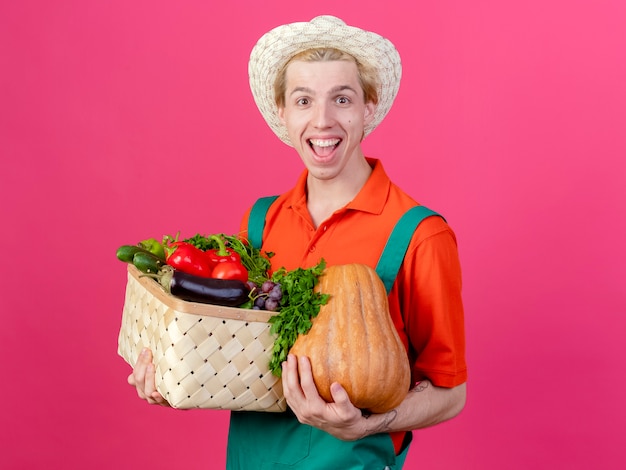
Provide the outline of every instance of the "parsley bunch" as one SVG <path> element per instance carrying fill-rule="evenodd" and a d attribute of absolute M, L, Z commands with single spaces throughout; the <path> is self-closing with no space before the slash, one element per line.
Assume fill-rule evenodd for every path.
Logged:
<path fill-rule="evenodd" d="M 325 260 L 323 258 L 317 265 L 306 269 L 300 268 L 290 271 L 281 268 L 272 275 L 272 281 L 281 285 L 283 294 L 278 312 L 268 320 L 271 325 L 270 332 L 276 335 L 272 355 L 269 367 L 273 374 L 280 377 L 282 372 L 281 367 L 282 362 L 286 360 L 289 351 L 300 334 L 306 334 L 312 326 L 312 318 L 316 317 L 319 312 L 321 305 L 328 303 L 329 295 L 314 291 L 314 287 L 318 284 L 319 280 L 326 266 Z"/>

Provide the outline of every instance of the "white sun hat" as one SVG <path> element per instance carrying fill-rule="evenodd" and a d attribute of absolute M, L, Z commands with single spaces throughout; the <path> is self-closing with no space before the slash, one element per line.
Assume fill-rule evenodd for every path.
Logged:
<path fill-rule="evenodd" d="M 279 138 L 288 145 L 292 146 L 286 128 L 279 120 L 274 93 L 274 84 L 278 74 L 289 60 L 296 54 L 309 49 L 325 47 L 334 48 L 348 53 L 360 62 L 374 67 L 378 73 L 378 102 L 372 121 L 363 129 L 366 136 L 377 127 L 389 111 L 398 92 L 402 71 L 399 53 L 391 42 L 378 34 L 347 25 L 341 19 L 331 16 L 319 16 L 308 22 L 298 22 L 279 26 L 262 36 L 252 50 L 248 67 L 250 85 L 254 99 L 262 115 L 270 127 Z"/>

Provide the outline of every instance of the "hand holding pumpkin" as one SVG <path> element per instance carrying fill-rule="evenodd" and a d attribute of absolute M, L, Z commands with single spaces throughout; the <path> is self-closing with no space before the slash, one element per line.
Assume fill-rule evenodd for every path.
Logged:
<path fill-rule="evenodd" d="M 351 403 L 347 391 L 338 383 L 331 384 L 330 390 L 332 397 L 332 402 L 327 402 L 319 394 L 313 378 L 311 364 L 308 358 L 303 356 L 298 358 L 293 355 L 289 355 L 287 361 L 283 362 L 282 377 L 283 391 L 288 404 L 301 423 L 307 424 L 323 430 L 339 439 L 346 440 L 355 440 L 366 436 L 366 424 L 361 411 Z"/>

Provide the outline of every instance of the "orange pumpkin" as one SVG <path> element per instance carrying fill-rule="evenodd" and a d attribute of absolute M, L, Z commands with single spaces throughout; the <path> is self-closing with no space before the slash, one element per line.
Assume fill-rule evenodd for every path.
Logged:
<path fill-rule="evenodd" d="M 314 381 L 320 394 L 326 401 L 333 402 L 329 386 L 334 382 L 340 383 L 346 390 L 353 404 L 359 408 L 376 413 L 388 411 L 399 405 L 407 394 L 410 384 L 410 368 L 405 347 L 401 341 L 390 316 L 386 289 L 374 269 L 362 264 L 328 266 L 321 278 L 316 290 L 331 295 L 328 303 L 320 308 L 319 315 L 312 320 L 312 326 L 308 333 L 298 337 L 290 352 L 297 356 L 306 356 L 310 359 Z"/>

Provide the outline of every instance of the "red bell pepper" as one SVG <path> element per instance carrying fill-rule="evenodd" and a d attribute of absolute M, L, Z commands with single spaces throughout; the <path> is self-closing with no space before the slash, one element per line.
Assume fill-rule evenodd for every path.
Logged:
<path fill-rule="evenodd" d="M 224 241 L 221 237 L 216 235 L 213 235 L 208 238 L 214 240 L 218 245 L 218 249 L 210 249 L 205 252 L 211 262 L 215 265 L 224 262 L 228 262 L 241 263 L 240 255 L 235 251 L 226 247 Z"/>
<path fill-rule="evenodd" d="M 166 260 L 167 264 L 182 272 L 208 278 L 212 276 L 213 267 L 207 258 L 205 252 L 191 244 L 181 241 L 177 241 L 168 244 L 165 248 L 166 254 Z"/>
<path fill-rule="evenodd" d="M 213 267 L 212 277 L 220 279 L 236 279 L 247 283 L 248 277 L 248 272 L 241 262 L 240 255 L 235 251 L 226 247 L 223 239 L 216 235 L 211 235 L 210 239 L 214 240 L 218 245 L 217 249 L 206 250 L 206 255 Z"/>
<path fill-rule="evenodd" d="M 248 281 L 248 272 L 246 268 L 240 263 L 229 261 L 224 261 L 216 265 L 213 269 L 211 277 L 218 279 L 237 280 L 244 282 L 244 283 Z"/>

